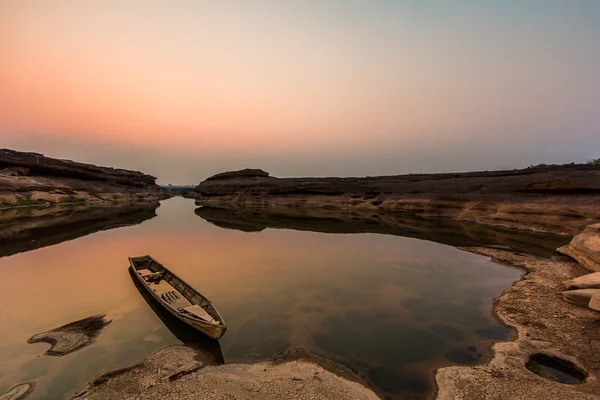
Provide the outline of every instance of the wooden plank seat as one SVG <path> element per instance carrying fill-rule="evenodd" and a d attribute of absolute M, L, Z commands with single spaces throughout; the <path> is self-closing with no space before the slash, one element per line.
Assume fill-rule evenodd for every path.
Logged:
<path fill-rule="evenodd" d="M 196 316 L 208 322 L 212 323 L 216 322 L 210 314 L 200 306 L 198 305 L 191 305 L 187 307 L 182 308 L 184 309 L 183 310 Z"/>

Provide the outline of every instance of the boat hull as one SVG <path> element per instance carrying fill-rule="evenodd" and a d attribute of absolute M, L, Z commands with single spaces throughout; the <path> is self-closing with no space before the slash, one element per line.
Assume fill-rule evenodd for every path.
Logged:
<path fill-rule="evenodd" d="M 226 331 L 226 326 L 221 324 L 217 325 L 206 322 L 195 320 L 180 314 L 164 304 L 164 302 L 150 288 L 141 276 L 137 272 L 133 265 L 130 265 L 129 269 L 131 274 L 135 276 L 142 286 L 160 305 L 164 309 L 176 318 L 183 322 L 194 329 L 214 339 L 220 339 Z"/>

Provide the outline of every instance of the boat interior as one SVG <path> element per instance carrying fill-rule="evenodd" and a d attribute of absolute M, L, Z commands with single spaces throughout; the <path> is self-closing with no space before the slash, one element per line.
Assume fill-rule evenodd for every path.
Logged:
<path fill-rule="evenodd" d="M 142 259 L 144 260 L 133 259 L 133 265 L 135 270 L 145 283 L 163 303 L 174 311 L 185 316 L 212 324 L 218 324 L 220 323 L 216 313 L 211 303 L 197 292 L 167 270 L 153 259 Z"/>

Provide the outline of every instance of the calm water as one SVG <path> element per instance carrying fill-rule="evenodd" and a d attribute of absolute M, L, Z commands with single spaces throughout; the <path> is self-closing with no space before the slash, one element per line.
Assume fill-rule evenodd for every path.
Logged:
<path fill-rule="evenodd" d="M 492 263 L 488 259 L 433 242 L 381 234 L 334 234 L 278 229 L 248 232 L 219 228 L 196 215 L 193 200 L 175 198 L 163 202 L 157 216 L 138 225 L 104 231 L 49 247 L 0 258 L 0 327 L 0 393 L 17 383 L 35 379 L 39 383 L 31 399 L 65 399 L 102 369 L 120 367 L 137 361 L 160 347 L 181 342 L 158 317 L 137 290 L 128 273 L 127 256 L 151 254 L 215 302 L 230 327 L 219 343 L 225 363 L 263 359 L 296 345 L 338 361 L 353 369 L 384 398 L 425 398 L 433 389 L 433 372 L 437 367 L 453 364 L 470 364 L 483 361 L 492 342 L 507 338 L 511 333 L 492 316 L 492 300 L 519 278 L 519 271 Z M 63 357 L 41 356 L 48 344 L 26 344 L 27 337 L 84 317 L 105 313 L 113 320 L 93 345 Z"/>

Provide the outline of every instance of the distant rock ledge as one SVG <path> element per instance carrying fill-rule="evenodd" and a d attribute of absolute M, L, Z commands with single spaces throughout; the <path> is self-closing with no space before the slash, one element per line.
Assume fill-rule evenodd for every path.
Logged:
<path fill-rule="evenodd" d="M 254 178 L 258 177 L 261 178 L 265 178 L 269 177 L 269 173 L 266 172 L 260 169 L 251 169 L 247 168 L 247 169 L 220 173 L 210 177 L 206 179 L 206 181 L 223 180 L 237 178 Z"/>
<path fill-rule="evenodd" d="M 36 153 L 22 152 L 6 149 L 0 149 L 0 208 L 81 204 L 99 205 L 117 203 L 155 201 L 169 197 L 168 192 L 157 185 L 155 177 L 136 171 L 99 166 L 52 158 Z"/>
<path fill-rule="evenodd" d="M 587 164 L 528 168 L 520 170 L 487 171 L 435 174 L 420 174 L 351 178 L 326 177 L 322 178 L 277 178 L 260 169 L 247 169 L 217 174 L 200 183 L 188 197 L 196 198 L 196 205 L 220 208 L 229 208 L 307 210 L 330 210 L 345 213 L 350 217 L 355 213 L 370 213 L 389 212 L 431 217 L 445 217 L 491 225 L 570 235 L 580 232 L 587 226 L 600 221 L 600 166 Z"/>

